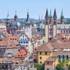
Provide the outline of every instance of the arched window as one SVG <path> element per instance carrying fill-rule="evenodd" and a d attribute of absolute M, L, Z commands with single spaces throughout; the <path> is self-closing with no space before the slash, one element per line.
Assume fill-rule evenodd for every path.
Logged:
<path fill-rule="evenodd" d="M 62 57 L 63 61 L 65 58 L 65 56 L 63 54 Z"/>
<path fill-rule="evenodd" d="M 61 55 L 58 55 L 58 60 L 61 60 Z"/>
<path fill-rule="evenodd" d="M 67 61 L 69 58 L 69 56 L 67 54 L 66 57 Z"/>

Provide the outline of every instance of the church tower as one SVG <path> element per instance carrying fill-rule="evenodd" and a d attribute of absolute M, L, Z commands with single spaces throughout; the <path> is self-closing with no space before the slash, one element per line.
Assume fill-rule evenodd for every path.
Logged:
<path fill-rule="evenodd" d="M 56 9 L 54 9 L 53 18 L 53 37 L 54 39 L 57 34 L 57 18 Z"/>
<path fill-rule="evenodd" d="M 11 29 L 11 34 L 16 34 L 16 30 L 18 29 L 17 21 L 18 17 L 16 13 L 16 10 L 15 13 L 13 20 L 10 25 Z"/>
<path fill-rule="evenodd" d="M 46 9 L 45 20 L 45 41 L 48 42 L 48 38 L 49 40 L 48 36 L 49 38 L 49 30 L 48 23 L 49 25 L 48 20 L 48 9 Z"/>
<path fill-rule="evenodd" d="M 50 41 L 53 37 L 53 24 L 52 20 L 51 9 L 50 11 L 49 22 L 48 27 L 49 25 L 49 39 Z"/>
<path fill-rule="evenodd" d="M 64 20 L 63 9 L 61 12 L 60 20 L 60 24 L 64 24 Z"/>
<path fill-rule="evenodd" d="M 10 35 L 10 28 L 9 17 L 9 12 L 7 15 L 6 24 L 7 31 Z"/>

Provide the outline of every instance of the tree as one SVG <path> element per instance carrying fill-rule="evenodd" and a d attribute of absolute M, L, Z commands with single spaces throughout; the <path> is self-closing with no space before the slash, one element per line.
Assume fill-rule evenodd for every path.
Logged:
<path fill-rule="evenodd" d="M 70 65 L 68 65 L 68 70 L 70 70 Z"/>
<path fill-rule="evenodd" d="M 57 70 L 64 70 L 63 65 L 59 64 L 57 64 L 56 69 Z"/>
<path fill-rule="evenodd" d="M 37 67 L 37 70 L 44 70 L 44 64 L 40 64 L 36 63 L 35 66 L 36 69 Z"/>

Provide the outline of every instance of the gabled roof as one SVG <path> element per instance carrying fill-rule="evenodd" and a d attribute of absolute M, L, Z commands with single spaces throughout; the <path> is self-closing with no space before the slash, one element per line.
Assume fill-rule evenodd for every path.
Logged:
<path fill-rule="evenodd" d="M 30 39 L 26 33 L 24 32 L 25 33 L 21 33 L 19 36 L 19 37 L 24 36 L 26 36 L 29 41 Z"/>

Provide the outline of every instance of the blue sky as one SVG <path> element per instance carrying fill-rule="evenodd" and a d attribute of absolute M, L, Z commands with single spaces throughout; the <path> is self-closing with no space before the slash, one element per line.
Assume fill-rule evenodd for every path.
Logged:
<path fill-rule="evenodd" d="M 16 10 L 17 12 L 18 17 L 20 17 L 25 18 L 26 16 L 27 11 L 29 11 L 30 15 L 31 18 L 35 18 L 38 19 L 40 15 L 41 18 L 44 18 L 46 8 L 48 8 L 49 12 L 51 8 L 51 10 L 53 15 L 53 11 L 55 7 L 56 8 L 58 16 L 59 19 L 60 15 L 62 9 L 63 7 L 64 16 L 66 17 L 70 17 L 70 0 L 0 0 L 0 18 L 6 18 L 7 13 L 9 12 L 9 18 L 13 17 L 15 13 Z"/>

